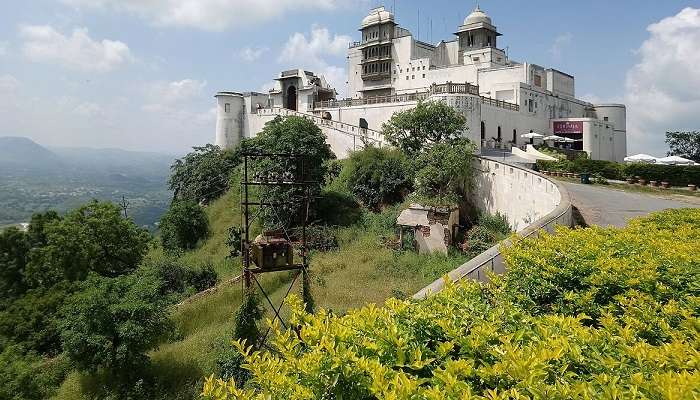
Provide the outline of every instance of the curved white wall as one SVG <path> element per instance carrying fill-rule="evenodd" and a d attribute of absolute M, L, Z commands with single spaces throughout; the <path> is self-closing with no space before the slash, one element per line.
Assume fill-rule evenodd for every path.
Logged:
<path fill-rule="evenodd" d="M 216 95 L 217 103 L 216 143 L 216 144 L 224 149 L 231 149 L 237 146 L 240 142 L 244 132 L 245 102 L 242 95 L 235 93 L 225 93 L 223 92 Z"/>
<path fill-rule="evenodd" d="M 594 106 L 597 118 L 602 121 L 607 117 L 609 122 L 613 123 L 614 129 L 614 157 L 616 162 L 623 162 L 625 157 L 627 156 L 627 143 L 626 138 L 627 134 L 626 129 L 626 106 L 622 104 L 602 104 Z"/>

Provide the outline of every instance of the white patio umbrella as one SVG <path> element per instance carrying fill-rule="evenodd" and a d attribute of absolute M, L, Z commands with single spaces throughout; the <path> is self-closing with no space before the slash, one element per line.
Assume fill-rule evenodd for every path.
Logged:
<path fill-rule="evenodd" d="M 636 154 L 636 155 L 625 157 L 624 160 L 625 162 L 636 163 L 655 163 L 657 162 L 657 158 L 646 154 Z"/>
<path fill-rule="evenodd" d="M 553 141 L 560 141 L 564 139 L 563 137 L 555 135 L 549 135 L 551 136 L 547 136 L 542 140 L 548 141 L 552 140 Z"/>
<path fill-rule="evenodd" d="M 657 159 L 657 163 L 661 164 L 672 165 L 691 165 L 695 164 L 694 161 L 677 156 L 668 156 L 670 157 L 666 157 Z"/>
<path fill-rule="evenodd" d="M 529 132 L 531 133 L 522 134 L 521 137 L 522 138 L 530 139 L 543 138 L 544 136 L 544 135 L 533 132 Z"/>
<path fill-rule="evenodd" d="M 568 143 L 573 143 L 577 141 L 571 138 L 562 138 L 561 142 Z"/>

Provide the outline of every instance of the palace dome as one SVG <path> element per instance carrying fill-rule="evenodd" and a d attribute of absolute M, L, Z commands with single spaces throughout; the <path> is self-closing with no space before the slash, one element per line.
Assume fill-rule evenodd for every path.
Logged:
<path fill-rule="evenodd" d="M 480 9 L 478 4 L 476 8 L 464 21 L 464 25 L 467 25 L 477 23 L 481 23 L 492 24 L 491 18 L 484 12 Z"/>
<path fill-rule="evenodd" d="M 394 15 L 390 12 L 385 10 L 383 6 L 371 10 L 369 15 L 363 19 L 362 24 L 362 28 L 363 28 L 380 23 L 390 22 L 394 22 Z"/>

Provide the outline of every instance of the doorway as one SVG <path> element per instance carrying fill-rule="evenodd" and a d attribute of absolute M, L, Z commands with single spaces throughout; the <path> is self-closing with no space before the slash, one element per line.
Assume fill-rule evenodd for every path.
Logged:
<path fill-rule="evenodd" d="M 287 103 L 286 107 L 287 109 L 297 111 L 297 90 L 295 86 L 291 86 L 288 88 L 287 95 Z"/>

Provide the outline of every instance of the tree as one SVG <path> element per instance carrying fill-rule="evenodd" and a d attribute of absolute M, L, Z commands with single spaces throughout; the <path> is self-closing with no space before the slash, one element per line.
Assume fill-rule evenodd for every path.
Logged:
<path fill-rule="evenodd" d="M 115 278 L 102 278 L 93 275 L 83 283 L 82 290 L 69 299 L 62 310 L 61 333 L 62 348 L 79 370 L 94 373 L 102 368 L 122 382 L 129 382 L 148 362 L 147 352 L 155 348 L 171 329 L 172 325 L 167 307 L 167 302 L 161 294 L 161 282 L 133 274 Z"/>
<path fill-rule="evenodd" d="M 174 201 L 168 210 L 161 219 L 160 224 L 162 245 L 166 251 L 174 252 L 193 249 L 199 241 L 208 235 L 209 228 L 208 219 L 201 206 L 192 201 L 183 201 Z"/>
<path fill-rule="evenodd" d="M 420 155 L 417 160 L 416 188 L 418 196 L 429 202 L 434 202 L 438 205 L 447 205 L 459 202 L 461 193 L 469 183 L 473 173 L 472 163 L 475 146 L 467 139 L 460 139 L 450 143 L 439 143 L 434 145 Z"/>
<path fill-rule="evenodd" d="M 169 180 L 169 187 L 174 193 L 174 200 L 188 200 L 196 202 L 204 201 L 208 202 L 221 196 L 229 187 L 229 178 L 231 173 L 239 163 L 239 157 L 236 151 L 223 150 L 219 147 L 208 143 L 205 147 L 194 147 L 192 152 L 188 154 L 182 159 L 178 159 L 171 167 L 171 176 Z"/>
<path fill-rule="evenodd" d="M 26 234 L 13 227 L 0 232 L 0 303 L 5 300 L 19 296 L 25 292 L 26 288 L 26 283 L 24 277 L 30 245 Z"/>
<path fill-rule="evenodd" d="M 399 150 L 369 146 L 360 151 L 352 152 L 344 169 L 341 173 L 341 179 L 345 179 L 350 190 L 366 207 L 373 209 L 377 209 L 384 205 L 390 205 L 401 201 L 406 193 L 411 189 L 413 182 L 413 175 L 411 166 L 405 155 Z"/>
<path fill-rule="evenodd" d="M 682 132 L 666 132 L 666 142 L 669 146 L 670 150 L 668 153 L 669 156 L 678 156 L 693 160 L 698 163 L 700 163 L 700 131 L 686 131 Z"/>
<path fill-rule="evenodd" d="M 278 117 L 266 124 L 261 133 L 254 139 L 247 141 L 244 145 L 246 150 L 270 153 L 291 153 L 305 156 L 304 163 L 304 171 L 302 171 L 296 160 L 286 158 L 262 159 L 256 162 L 254 166 L 255 174 L 259 177 L 270 177 L 274 179 L 283 178 L 318 182 L 309 189 L 309 196 L 313 198 L 318 196 L 325 179 L 327 168 L 327 161 L 335 158 L 321 129 L 311 121 L 301 117 L 291 116 L 284 118 Z M 304 189 L 300 187 L 262 187 L 260 191 L 261 197 L 277 206 L 262 209 L 261 218 L 263 225 L 267 228 L 285 228 L 298 225 L 303 217 Z M 310 212 L 314 212 L 313 207 Z"/>
<path fill-rule="evenodd" d="M 467 129 L 466 118 L 454 108 L 441 101 L 431 101 L 427 102 L 419 102 L 415 108 L 395 113 L 388 122 L 384 123 L 382 127 L 383 134 L 389 143 L 410 155 L 420 152 L 427 145 L 445 142 L 450 142 L 462 137 L 462 133 Z"/>
<path fill-rule="evenodd" d="M 64 218 L 47 222 L 43 228 L 46 245 L 32 250 L 27 269 L 27 278 L 32 285 L 48 287 L 62 280 L 77 281 L 84 280 L 90 271 L 106 277 L 114 277 L 128 273 L 136 269 L 146 253 L 151 237 L 147 231 L 136 226 L 133 221 L 122 217 L 120 209 L 112 203 L 94 201 L 67 214 Z"/>

